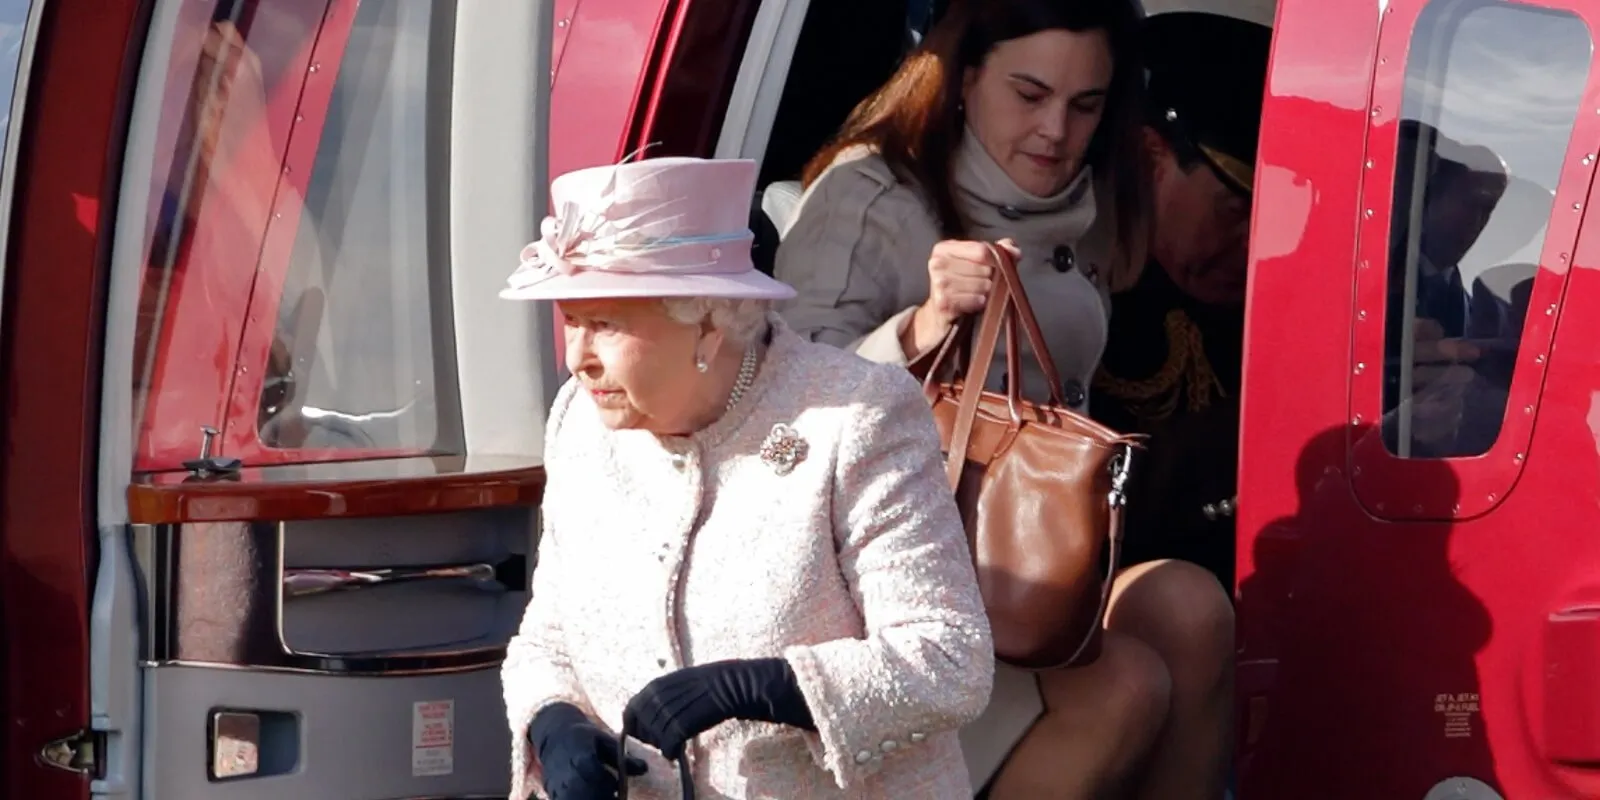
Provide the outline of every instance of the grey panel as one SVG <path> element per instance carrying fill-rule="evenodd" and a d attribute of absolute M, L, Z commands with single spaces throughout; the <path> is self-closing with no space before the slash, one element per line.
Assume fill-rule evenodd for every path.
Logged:
<path fill-rule="evenodd" d="M 490 592 L 466 580 L 401 583 L 283 600 L 282 627 L 283 643 L 296 652 L 347 654 L 386 651 L 477 648 L 503 645 L 515 631 L 527 599 L 525 576 L 519 576 L 520 585 Z M 282 525 L 284 567 L 379 568 L 427 564 L 500 563 L 515 555 L 527 556 L 534 529 L 534 509 L 515 508 L 398 518 L 287 522 Z"/>
<path fill-rule="evenodd" d="M 160 744 L 146 750 L 144 797 L 165 800 L 385 800 L 422 797 L 505 796 L 509 790 L 509 739 L 497 668 L 454 674 L 401 677 L 331 676 L 161 664 L 144 670 L 147 741 Z M 208 779 L 208 720 L 213 709 L 258 709 L 292 713 L 299 723 L 285 740 L 262 742 L 263 764 L 289 764 L 284 774 L 218 781 Z M 453 769 L 449 775 L 413 776 L 413 703 L 453 700 Z"/>
<path fill-rule="evenodd" d="M 91 792 L 97 796 L 126 795 L 139 781 L 142 722 L 142 701 L 137 663 L 140 635 L 139 622 L 142 598 L 139 575 L 129 549 L 128 526 L 108 525 L 99 528 L 100 557 L 93 588 L 90 622 L 89 684 L 91 708 L 91 728 L 105 735 L 101 773 L 91 782 Z"/>
<path fill-rule="evenodd" d="M 285 567 L 324 566 L 334 564 L 359 564 L 375 567 L 400 566 L 414 563 L 498 560 L 509 554 L 525 552 L 531 508 L 504 508 L 387 518 L 359 518 L 283 522 Z"/>

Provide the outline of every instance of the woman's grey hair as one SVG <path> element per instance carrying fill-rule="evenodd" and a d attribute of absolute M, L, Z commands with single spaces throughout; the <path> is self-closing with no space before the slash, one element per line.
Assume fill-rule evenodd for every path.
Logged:
<path fill-rule="evenodd" d="M 766 316 L 772 301 L 765 300 L 693 297 L 678 298 L 663 298 L 662 302 L 669 317 L 682 324 L 697 325 L 708 319 L 713 327 L 723 331 L 725 335 L 739 345 L 749 345 L 764 332 L 767 323 Z"/>

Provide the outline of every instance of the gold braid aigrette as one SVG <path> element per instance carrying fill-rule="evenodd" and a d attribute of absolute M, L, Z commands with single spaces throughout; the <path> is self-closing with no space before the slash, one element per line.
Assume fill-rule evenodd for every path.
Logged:
<path fill-rule="evenodd" d="M 1148 421 L 1164 420 L 1174 413 L 1181 397 L 1187 395 L 1187 411 L 1200 411 L 1210 406 L 1213 390 L 1219 395 L 1226 395 L 1205 354 L 1200 330 L 1181 309 L 1174 309 L 1165 316 L 1165 324 L 1168 352 L 1166 362 L 1151 376 L 1140 381 L 1115 377 L 1101 364 L 1094 377 L 1094 387 L 1122 401 L 1135 416 Z"/>

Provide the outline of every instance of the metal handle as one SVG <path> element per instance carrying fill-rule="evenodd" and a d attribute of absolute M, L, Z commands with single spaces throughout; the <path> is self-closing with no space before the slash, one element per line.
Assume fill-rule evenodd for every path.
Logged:
<path fill-rule="evenodd" d="M 286 598 L 296 598 L 332 592 L 357 590 L 379 586 L 426 581 L 466 580 L 485 590 L 505 591 L 508 587 L 498 579 L 495 565 L 480 563 L 409 567 L 354 569 L 320 568 L 286 568 L 283 577 L 283 593 Z"/>
<path fill-rule="evenodd" d="M 625 729 L 617 738 L 618 757 L 617 766 L 618 785 L 617 800 L 629 800 L 629 777 L 626 770 L 627 752 L 626 742 L 631 737 Z M 675 761 L 679 778 L 681 800 L 695 800 L 696 796 L 692 771 L 688 758 L 688 752 L 686 748 Z"/>
<path fill-rule="evenodd" d="M 1237 495 L 1214 503 L 1207 503 L 1202 506 L 1202 512 L 1206 519 L 1214 521 L 1222 517 L 1232 517 L 1235 513 L 1237 506 Z"/>

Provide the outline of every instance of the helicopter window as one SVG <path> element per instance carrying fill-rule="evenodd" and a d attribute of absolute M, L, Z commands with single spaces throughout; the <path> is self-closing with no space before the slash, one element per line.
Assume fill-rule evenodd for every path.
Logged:
<path fill-rule="evenodd" d="M 1382 427 L 1387 450 L 1404 458 L 1441 458 L 1480 455 L 1492 447 L 1502 425 L 1532 284 L 1538 268 L 1568 144 L 1588 77 L 1592 46 L 1586 24 L 1576 15 L 1518 4 L 1469 0 L 1431 3 L 1421 11 L 1411 41 L 1400 116 L 1389 246 Z"/>
<path fill-rule="evenodd" d="M 160 114 L 145 134 L 152 138 L 143 281 L 134 338 L 133 415 L 137 429 L 136 470 L 171 469 L 202 450 L 201 423 L 221 428 L 226 452 L 254 463 L 461 452 L 461 431 L 451 313 L 447 167 L 455 3 L 308 3 L 295 0 L 217 0 L 179 5 L 172 15 L 172 43 L 152 65 L 162 73 Z"/>
<path fill-rule="evenodd" d="M 291 250 L 259 404 L 258 421 L 261 443 L 273 448 L 348 448 L 437 452 L 453 450 L 439 390 L 455 386 L 449 338 L 449 267 L 444 159 L 448 121 L 448 66 L 450 55 L 450 3 L 362 3 L 356 14 L 333 86 Z"/>
<path fill-rule="evenodd" d="M 0 149 L 6 137 L 22 52 L 22 41 L 33 4 L 31 0 L 2 0 L 0 4 Z"/>

